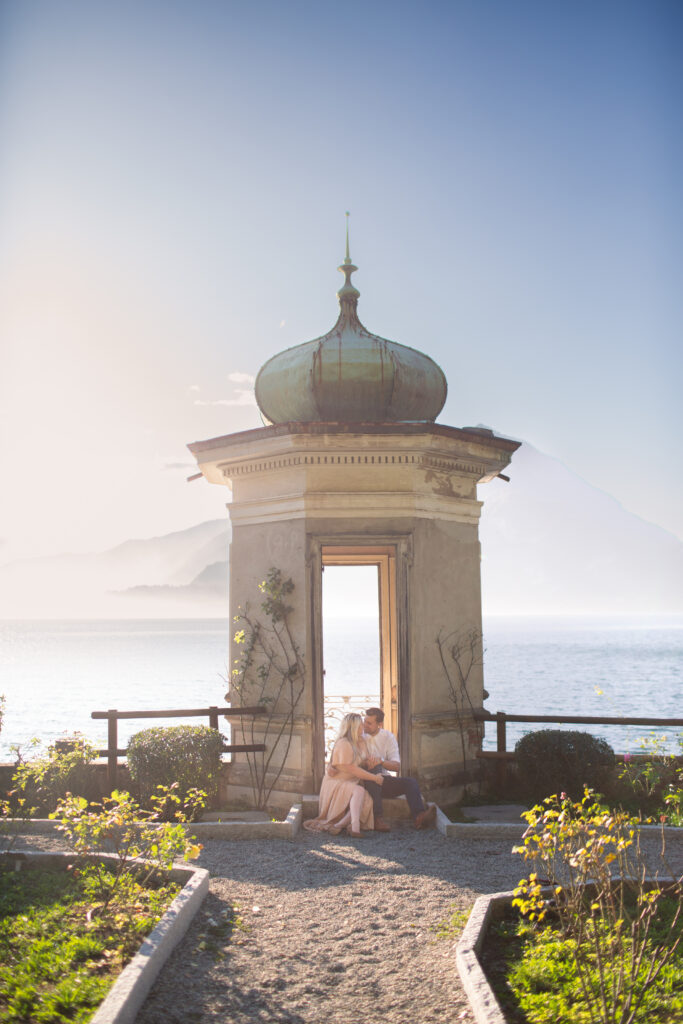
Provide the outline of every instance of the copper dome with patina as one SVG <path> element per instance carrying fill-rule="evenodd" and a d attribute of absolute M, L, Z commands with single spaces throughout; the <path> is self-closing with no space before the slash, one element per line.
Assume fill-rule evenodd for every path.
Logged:
<path fill-rule="evenodd" d="M 346 258 L 338 269 L 345 275 L 345 282 L 338 292 L 340 311 L 337 322 L 329 332 L 321 337 L 278 353 L 263 365 L 256 378 L 255 393 L 258 405 L 264 417 L 272 423 L 303 422 L 350 422 L 354 423 L 433 422 L 445 403 L 447 388 L 445 375 L 436 362 L 417 350 L 372 334 L 360 322 L 357 311 L 359 292 L 351 282 L 351 275 L 358 269 L 350 260 L 347 232 Z"/>

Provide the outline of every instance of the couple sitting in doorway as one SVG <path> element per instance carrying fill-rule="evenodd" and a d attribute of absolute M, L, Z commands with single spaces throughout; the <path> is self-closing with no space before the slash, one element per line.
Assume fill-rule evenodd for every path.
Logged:
<path fill-rule="evenodd" d="M 317 818 L 304 823 L 306 828 L 313 831 L 326 831 L 336 836 L 345 829 L 351 837 L 360 838 L 364 829 L 386 832 L 390 830 L 382 815 L 382 799 L 405 795 L 417 830 L 433 825 L 436 817 L 436 806 L 425 804 L 416 780 L 408 777 L 395 776 L 389 773 L 400 771 L 400 755 L 395 735 L 382 727 L 384 714 L 380 708 L 367 709 L 364 720 L 360 714 L 350 713 L 344 716 L 320 792 Z"/>

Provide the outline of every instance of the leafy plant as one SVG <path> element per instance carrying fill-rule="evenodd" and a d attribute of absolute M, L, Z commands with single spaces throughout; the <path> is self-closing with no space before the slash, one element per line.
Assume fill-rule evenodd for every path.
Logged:
<path fill-rule="evenodd" d="M 532 800 L 539 800 L 553 793 L 563 791 L 575 798 L 579 798 L 585 786 L 602 790 L 615 763 L 614 751 L 605 740 L 580 731 L 544 729 L 528 733 L 517 742 L 515 751 L 521 784 L 527 796 Z"/>
<path fill-rule="evenodd" d="M 246 753 L 255 806 L 260 809 L 267 806 L 271 794 L 282 774 L 291 747 L 296 711 L 304 691 L 305 669 L 304 662 L 289 625 L 293 607 L 287 602 L 295 587 L 291 578 L 284 578 L 281 569 L 271 568 L 258 588 L 265 597 L 260 607 L 269 624 L 252 616 L 247 607 L 234 617 L 238 627 L 233 640 L 242 647 L 242 654 L 232 672 L 229 690 L 225 698 L 234 706 L 264 705 L 267 713 L 248 723 L 242 717 L 233 728 L 241 737 L 239 742 L 251 745 L 262 742 L 266 744 L 266 751 Z"/>
<path fill-rule="evenodd" d="M 618 775 L 625 791 L 623 795 L 625 804 L 634 805 L 644 814 L 659 817 L 663 812 L 671 824 L 683 824 L 682 806 L 683 800 L 683 769 L 680 758 L 666 751 L 667 737 L 654 734 L 642 738 L 639 746 L 641 753 L 634 755 L 626 754 Z"/>
<path fill-rule="evenodd" d="M 603 1024 L 633 1024 L 651 988 L 657 984 L 683 939 L 680 924 L 683 907 L 683 885 L 674 875 L 664 883 L 649 884 L 635 820 L 623 812 L 615 812 L 600 804 L 592 790 L 586 788 L 582 802 L 574 802 L 565 794 L 550 797 L 524 815 L 529 825 L 522 845 L 512 850 L 539 867 L 516 887 L 513 903 L 536 928 L 556 914 L 575 972 L 586 1020 Z M 538 869 L 552 885 L 552 896 L 543 890 Z M 665 913 L 665 900 L 672 909 Z"/>
<path fill-rule="evenodd" d="M 0 855 L 10 852 L 20 835 L 25 831 L 27 823 L 32 816 L 33 809 L 29 807 L 24 798 L 13 795 L 13 799 L 0 799 Z"/>
<path fill-rule="evenodd" d="M 158 812 L 144 812 L 128 793 L 115 791 L 102 804 L 88 803 L 84 798 L 68 795 L 50 817 L 59 820 L 58 827 L 66 836 L 76 852 L 83 858 L 92 858 L 93 854 L 108 852 L 116 856 L 115 866 L 96 858 L 88 861 L 86 873 L 91 895 L 100 901 L 102 913 L 112 903 L 129 895 L 132 882 L 147 885 L 163 876 L 180 856 L 186 861 L 198 856 L 201 848 L 193 838 L 187 836 L 184 825 L 187 820 L 180 811 L 178 823 L 160 822 Z M 155 802 L 164 806 L 169 796 L 167 788 L 160 787 Z"/>
<path fill-rule="evenodd" d="M 223 748 L 223 737 L 218 731 L 207 726 L 180 725 L 169 727 L 154 727 L 137 732 L 129 741 L 127 752 L 128 765 L 131 777 L 139 789 L 141 801 L 146 806 L 151 806 L 151 800 L 159 786 L 166 787 L 174 786 L 174 800 L 169 803 L 166 816 L 174 817 L 177 809 L 184 808 L 186 814 L 192 803 L 192 791 L 201 790 L 210 798 L 216 794 L 221 766 L 221 755 Z"/>
<path fill-rule="evenodd" d="M 97 748 L 84 737 L 77 735 L 67 740 L 50 745 L 45 754 L 26 761 L 19 761 L 12 778 L 15 786 L 14 801 L 17 805 L 23 800 L 23 806 L 30 806 L 35 814 L 49 813 L 54 810 L 59 800 L 64 798 L 68 792 L 88 797 L 94 795 L 94 778 L 90 767 L 97 757 Z"/>
<path fill-rule="evenodd" d="M 675 826 L 683 826 L 683 769 L 677 773 L 677 782 L 669 784 L 668 791 L 663 798 L 666 813 L 666 820 L 668 824 Z"/>

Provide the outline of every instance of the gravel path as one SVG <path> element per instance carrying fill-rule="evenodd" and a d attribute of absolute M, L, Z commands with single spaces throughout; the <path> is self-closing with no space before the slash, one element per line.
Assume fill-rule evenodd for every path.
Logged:
<path fill-rule="evenodd" d="M 207 841 L 198 863 L 212 873 L 210 893 L 186 936 L 165 965 L 135 1024 L 329 1024 L 429 1024 L 474 1021 L 456 972 L 452 939 L 437 937 L 438 926 L 458 910 L 465 916 L 478 895 L 512 888 L 524 872 L 524 861 L 511 853 L 510 839 L 446 839 L 434 830 L 418 832 L 403 824 L 388 834 L 367 833 L 361 841 L 304 832 L 293 841 Z M 668 847 L 672 869 L 683 872 L 683 840 Z M 55 849 L 55 840 L 31 836 L 25 845 Z"/>
<path fill-rule="evenodd" d="M 478 894 L 509 888 L 520 878 L 520 859 L 511 855 L 508 840 L 452 842 L 433 830 L 418 833 L 405 825 L 387 835 L 369 833 L 362 841 L 304 833 L 294 841 L 207 843 L 199 863 L 212 872 L 211 892 L 186 938 L 171 957 L 137 1019 L 137 1024 L 222 1020 L 236 1024 L 279 1022 L 294 1024 L 400 1024 L 473 1020 L 455 970 L 452 940 L 437 938 L 436 929 L 456 910 L 467 912 Z M 230 927 L 231 905 L 236 905 L 240 922 Z"/>

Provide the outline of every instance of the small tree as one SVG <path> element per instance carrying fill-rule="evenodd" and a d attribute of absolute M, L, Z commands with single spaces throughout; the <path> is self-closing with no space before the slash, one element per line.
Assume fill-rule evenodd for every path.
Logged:
<path fill-rule="evenodd" d="M 153 813 L 143 810 L 126 791 L 115 791 L 100 803 L 90 803 L 83 797 L 67 794 L 50 816 L 59 822 L 57 828 L 65 834 L 71 846 L 87 865 L 90 887 L 102 903 L 101 913 L 119 898 L 130 895 L 129 881 L 135 877 L 143 886 L 158 881 L 171 869 L 175 860 L 181 857 L 186 861 L 198 857 L 202 847 L 184 830 L 189 818 L 179 810 L 176 824 L 161 823 L 160 819 L 169 801 L 177 799 L 168 788 L 160 786 L 152 802 L 157 808 Z M 104 852 L 114 855 L 114 865 L 93 856 Z"/>
<path fill-rule="evenodd" d="M 296 711 L 304 691 L 305 679 L 304 662 L 290 629 L 290 618 L 294 608 L 287 601 L 295 587 L 291 578 L 284 578 L 280 569 L 271 568 L 258 588 L 265 597 L 260 607 L 267 620 L 266 624 L 251 615 L 248 606 L 233 619 L 238 626 L 234 639 L 242 648 L 242 654 L 232 672 L 230 688 L 225 698 L 234 706 L 264 705 L 268 711 L 262 717 L 249 723 L 241 719 L 235 727 L 245 744 L 265 743 L 266 751 L 246 753 L 255 805 L 260 809 L 265 808 L 282 773 L 291 747 Z"/>
<path fill-rule="evenodd" d="M 442 666 L 448 683 L 449 696 L 455 708 L 464 768 L 467 761 L 468 745 L 473 743 L 480 748 L 483 738 L 483 723 L 476 718 L 476 711 L 469 688 L 473 672 L 483 664 L 484 649 L 482 632 L 477 627 L 469 626 L 446 634 L 441 630 L 437 636 L 436 641 Z"/>

